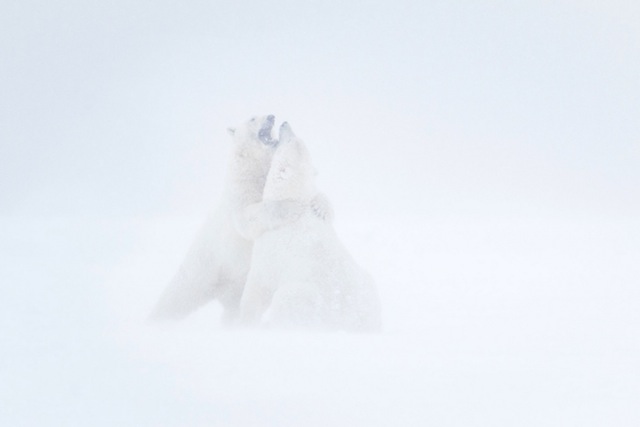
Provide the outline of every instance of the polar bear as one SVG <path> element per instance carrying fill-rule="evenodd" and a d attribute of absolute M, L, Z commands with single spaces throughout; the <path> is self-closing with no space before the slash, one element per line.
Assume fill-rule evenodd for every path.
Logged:
<path fill-rule="evenodd" d="M 260 205 L 261 209 L 246 207 L 261 201 L 266 178 L 277 143 L 271 136 L 275 116 L 270 115 L 253 118 L 237 128 L 228 128 L 234 142 L 222 199 L 217 208 L 206 221 L 178 271 L 161 296 L 151 314 L 152 319 L 178 319 L 186 316 L 212 299 L 218 299 L 224 308 L 223 319 L 231 323 L 237 316 L 241 297 L 249 268 L 253 243 L 250 236 L 296 218 L 300 213 L 300 203 L 267 203 Z M 265 223 L 260 222 L 262 218 L 268 219 Z"/>
<path fill-rule="evenodd" d="M 241 321 L 246 325 L 259 325 L 289 328 L 301 328 L 358 331 L 378 331 L 381 326 L 380 305 L 373 280 L 359 268 L 338 239 L 328 215 L 315 215 L 312 209 L 306 209 L 297 220 L 292 220 L 277 228 L 265 229 L 260 236 L 255 236 L 251 265 L 241 302 Z M 269 204 L 288 201 L 301 203 L 309 207 L 314 199 L 323 198 L 316 189 L 314 182 L 316 172 L 311 163 L 309 154 L 303 142 L 295 136 L 287 122 L 281 125 L 279 141 L 265 185 L 262 204 Z"/>

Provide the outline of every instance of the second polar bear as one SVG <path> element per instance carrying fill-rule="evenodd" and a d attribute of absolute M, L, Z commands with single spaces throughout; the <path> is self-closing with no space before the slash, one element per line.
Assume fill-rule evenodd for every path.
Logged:
<path fill-rule="evenodd" d="M 313 209 L 306 209 L 298 219 L 288 222 L 280 227 L 266 230 L 255 240 L 250 270 L 241 302 L 241 320 L 248 325 L 263 325 L 290 328 L 302 328 L 359 331 L 378 331 L 381 326 L 380 304 L 375 286 L 369 275 L 360 269 L 339 240 L 329 219 L 313 213 Z M 304 143 L 295 135 L 286 121 L 280 128 L 280 141 L 273 158 L 271 168 L 266 181 L 262 203 L 295 202 L 310 206 L 315 198 L 323 198 L 315 188 L 315 171 Z"/>

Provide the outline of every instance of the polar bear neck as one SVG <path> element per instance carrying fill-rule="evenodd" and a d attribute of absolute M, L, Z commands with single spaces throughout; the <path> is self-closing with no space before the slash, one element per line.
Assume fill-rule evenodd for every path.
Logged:
<path fill-rule="evenodd" d="M 295 175 L 284 178 L 278 176 L 279 171 L 271 169 L 267 177 L 264 185 L 263 200 L 298 200 L 302 202 L 308 202 L 312 200 L 317 193 L 313 177 L 307 171 L 301 170 L 296 171 Z"/>
<path fill-rule="evenodd" d="M 227 197 L 231 203 L 237 207 L 243 207 L 249 204 L 261 201 L 263 192 L 273 153 L 270 149 L 258 152 L 250 150 L 238 150 L 234 155 L 230 165 L 227 180 Z"/>

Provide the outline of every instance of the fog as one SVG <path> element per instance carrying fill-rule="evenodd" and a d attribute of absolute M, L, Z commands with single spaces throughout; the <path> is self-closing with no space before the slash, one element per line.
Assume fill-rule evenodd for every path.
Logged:
<path fill-rule="evenodd" d="M 640 7 L 626 2 L 413 2 L 393 2 L 149 2 L 4 2 L 0 16 L 0 342 L 0 425 L 268 426 L 273 425 L 637 425 L 640 421 L 639 396 L 640 252 Z M 202 222 L 220 196 L 231 142 L 225 130 L 256 114 L 274 114 L 279 122 L 287 120 L 306 143 L 318 171 L 317 184 L 333 204 L 336 231 L 357 262 L 375 278 L 383 305 L 383 333 L 376 335 L 227 331 L 219 325 L 220 307 L 213 302 L 184 321 L 156 328 L 144 322 L 150 309 L 175 272 Z"/>

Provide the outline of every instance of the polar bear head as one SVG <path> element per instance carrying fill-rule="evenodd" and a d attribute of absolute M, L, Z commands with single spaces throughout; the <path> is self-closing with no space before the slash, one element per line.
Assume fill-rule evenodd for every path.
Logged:
<path fill-rule="evenodd" d="M 247 122 L 240 126 L 228 128 L 228 132 L 234 140 L 244 142 L 248 140 L 253 140 L 257 139 L 265 145 L 268 146 L 273 146 L 277 145 L 277 141 L 272 138 L 271 133 L 274 124 L 275 118 L 272 114 L 265 116 L 254 116 Z"/>
<path fill-rule="evenodd" d="M 295 135 L 288 123 L 284 122 L 280 127 L 279 142 L 271 163 L 271 168 L 267 177 L 263 195 L 263 200 L 275 200 L 292 199 L 304 201 L 309 201 L 316 195 L 315 180 L 316 171 L 312 164 L 308 151 L 302 140 Z"/>
<path fill-rule="evenodd" d="M 275 119 L 274 115 L 254 116 L 242 125 L 227 129 L 233 140 L 232 156 L 230 166 L 231 182 L 251 182 L 252 187 L 255 183 L 256 190 L 261 192 L 270 166 L 272 157 L 278 142 L 271 135 Z"/>

